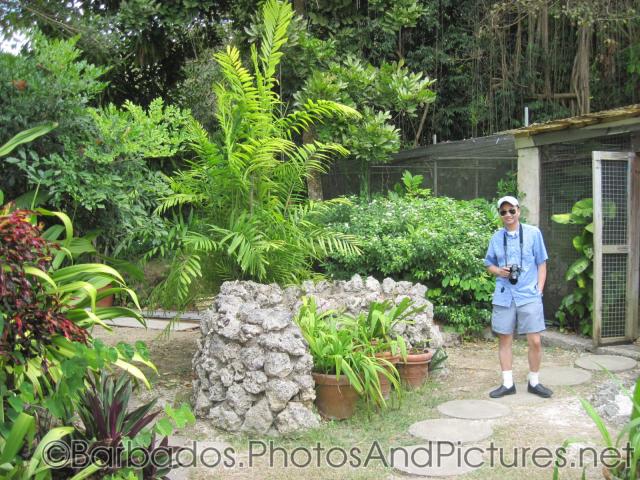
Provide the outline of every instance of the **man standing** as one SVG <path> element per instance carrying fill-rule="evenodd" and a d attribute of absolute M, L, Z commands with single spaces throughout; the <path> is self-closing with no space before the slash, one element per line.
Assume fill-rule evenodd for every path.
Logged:
<path fill-rule="evenodd" d="M 494 234 L 490 242 L 484 263 L 490 273 L 496 277 L 496 286 L 493 297 L 492 330 L 499 336 L 499 359 L 502 371 L 503 383 L 489 394 L 491 398 L 498 398 L 516 393 L 512 370 L 512 346 L 514 331 L 527 335 L 529 372 L 528 377 L 528 392 L 544 398 L 550 398 L 553 392 L 539 383 L 539 371 L 542 355 L 540 332 L 545 329 L 542 295 L 546 278 L 546 261 L 548 257 L 540 230 L 536 227 L 519 223 L 520 209 L 518 200 L 511 196 L 504 196 L 498 202 L 498 209 L 504 226 Z"/>

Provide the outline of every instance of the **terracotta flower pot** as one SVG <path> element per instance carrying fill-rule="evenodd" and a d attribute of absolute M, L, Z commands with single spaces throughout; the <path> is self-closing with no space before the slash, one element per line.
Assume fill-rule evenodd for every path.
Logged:
<path fill-rule="evenodd" d="M 434 352 L 432 351 L 423 352 L 409 353 L 405 362 L 401 361 L 396 364 L 402 383 L 410 390 L 414 390 L 420 388 L 424 382 L 428 377 L 428 367 Z"/>
<path fill-rule="evenodd" d="M 622 478 L 617 476 L 612 473 L 610 469 L 604 466 L 602 468 L 602 473 L 605 480 L 622 480 Z"/>
<path fill-rule="evenodd" d="M 101 299 L 96 302 L 96 307 L 110 307 L 113 305 L 114 299 L 114 295 L 112 294 Z M 98 293 L 113 287 L 110 283 L 109 285 L 106 286 L 99 289 L 98 288 Z"/>
<path fill-rule="evenodd" d="M 316 398 L 315 403 L 321 415 L 326 418 L 339 420 L 351 417 L 355 412 L 357 403 L 359 396 L 345 375 L 341 375 L 337 381 L 335 374 L 331 375 L 311 372 L 315 382 Z"/>

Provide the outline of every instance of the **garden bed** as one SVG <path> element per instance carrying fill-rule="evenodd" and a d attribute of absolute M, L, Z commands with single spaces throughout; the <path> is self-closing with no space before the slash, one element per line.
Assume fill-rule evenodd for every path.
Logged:
<path fill-rule="evenodd" d="M 365 449 L 377 440 L 383 448 L 421 443 L 406 432 L 413 422 L 441 416 L 436 409 L 437 404 L 453 399 L 488 398 L 487 393 L 500 380 L 494 342 L 481 341 L 448 348 L 449 360 L 444 371 L 434 376 L 419 391 L 407 393 L 401 407 L 387 410 L 383 415 L 360 412 L 350 420 L 339 422 L 322 422 L 320 428 L 291 439 L 273 439 L 274 445 L 292 450 L 299 446 L 315 447 L 318 441 L 327 449 L 334 446 L 347 448 L 358 447 Z M 512 459 L 514 447 L 560 446 L 569 437 L 580 438 L 582 445 L 601 445 L 597 429 L 580 407 L 578 395 L 587 398 L 610 379 L 605 373 L 594 372 L 593 382 L 573 387 L 556 387 L 553 399 L 512 407 L 512 415 L 503 419 L 492 421 L 494 446 L 505 448 L 505 459 Z M 269 469 L 265 457 L 258 458 L 250 469 L 247 462 L 248 437 L 228 435 L 211 427 L 208 420 L 198 420 L 195 425 L 179 432 L 180 437 L 202 441 L 221 441 L 238 451 L 238 461 L 244 461 L 244 468 L 237 465 L 232 469 L 200 467 L 179 478 L 204 479 L 215 477 L 223 479 L 272 479 L 303 475 L 307 479 L 360 479 L 405 478 L 377 461 L 372 461 L 368 468 L 313 466 L 302 469 L 290 465 L 284 469 L 281 456 L 275 454 L 276 466 Z M 100 331 L 95 335 L 108 343 L 116 343 L 125 336 L 131 341 L 142 340 L 148 343 L 152 358 L 161 374 L 153 380 L 154 390 L 141 395 L 145 400 L 157 394 L 163 402 L 179 402 L 191 397 L 191 358 L 197 347 L 199 332 L 174 332 L 169 339 L 159 337 L 157 332 L 137 329 L 119 329 L 113 334 Z M 483 467 L 467 478 L 549 479 L 551 471 L 530 465 L 525 468 Z M 570 366 L 580 353 L 554 348 L 545 348 L 543 366 Z M 516 383 L 521 384 L 526 374 L 526 342 L 518 340 L 514 346 Z M 578 469 L 562 471 L 561 479 L 581 478 Z M 624 380 L 634 379 L 638 372 L 634 369 L 619 375 Z M 588 478 L 598 478 L 599 469 L 588 469 Z M 269 441 L 268 437 L 252 437 L 252 439 Z"/>

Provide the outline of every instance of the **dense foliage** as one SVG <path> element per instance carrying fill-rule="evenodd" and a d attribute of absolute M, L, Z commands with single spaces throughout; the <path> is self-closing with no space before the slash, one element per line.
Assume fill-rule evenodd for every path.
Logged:
<path fill-rule="evenodd" d="M 76 38 L 65 41 L 49 41 L 41 34 L 35 34 L 32 54 L 17 57 L 0 53 L 0 141 L 5 141 L 25 126 L 32 126 L 47 120 L 55 120 L 59 125 L 53 133 L 15 151 L 12 156 L 3 159 L 0 186 L 8 198 L 27 197 L 22 203 L 29 206 L 37 191 L 37 203 L 45 203 L 52 208 L 71 212 L 76 228 L 82 233 L 97 229 L 101 231 L 98 248 L 104 254 L 116 254 L 124 248 L 130 255 L 143 247 L 137 245 L 141 237 L 157 242 L 164 234 L 164 226 L 159 217 L 152 215 L 161 197 L 169 193 L 168 183 L 163 172 L 183 149 L 186 143 L 186 124 L 192 117 L 187 113 L 156 98 L 146 110 L 128 101 L 120 109 L 111 104 L 99 109 L 90 106 L 107 84 L 97 79 L 107 71 L 81 60 Z"/>
<path fill-rule="evenodd" d="M 436 307 L 436 318 L 446 321 L 457 329 L 464 332 L 478 331 L 486 325 L 495 282 L 486 272 L 482 261 L 496 224 L 494 209 L 485 200 L 461 201 L 443 197 L 391 195 L 387 198 L 378 196 L 370 201 L 354 198 L 350 204 L 335 205 L 325 218 L 331 228 L 359 238 L 362 255 L 334 253 L 322 265 L 326 272 L 339 278 L 347 278 L 354 274 L 372 275 L 382 280 L 385 276 L 424 283 L 429 287 L 428 295 Z"/>
<path fill-rule="evenodd" d="M 74 237 L 71 220 L 62 212 L 15 210 L 12 202 L 0 209 L 0 461 L 3 478 L 39 479 L 64 478 L 85 478 L 94 473 L 107 473 L 110 467 L 100 465 L 91 458 L 82 465 L 53 464 L 43 460 L 43 449 L 53 441 L 77 437 L 75 415 L 78 407 L 94 398 L 85 391 L 94 373 L 99 372 L 106 379 L 116 369 L 126 372 L 123 382 L 130 387 L 118 391 L 117 397 L 104 395 L 102 407 L 110 413 L 109 423 L 110 444 L 120 453 L 126 444 L 154 451 L 156 447 L 156 434 L 165 437 L 173 432 L 173 424 L 165 417 L 151 427 L 149 423 L 158 413 L 143 417 L 153 405 L 124 417 L 136 425 L 125 432 L 129 437 L 117 436 L 118 419 L 126 407 L 128 396 L 119 394 L 131 392 L 133 378 L 150 387 L 149 381 L 137 365 L 143 365 L 155 370 L 143 342 L 131 345 L 121 342 L 115 347 L 108 347 L 91 337 L 91 328 L 96 325 L 109 328 L 104 322 L 115 317 L 131 317 L 143 322 L 138 311 L 123 307 L 101 307 L 97 301 L 111 294 L 118 293 L 127 297 L 139 308 L 136 294 L 127 288 L 120 273 L 107 265 L 81 262 L 83 254 L 96 254 L 93 245 L 85 238 Z M 21 132 L 0 147 L 0 156 L 7 155 L 17 148 L 51 131 L 55 123 Z M 105 431 L 99 412 L 94 411 L 85 420 L 84 438 L 90 450 L 104 443 L 104 439 L 87 428 L 87 421 L 99 423 L 101 431 Z M 180 427 L 194 418 L 186 406 L 176 411 L 168 407 L 166 412 Z M 143 471 L 140 465 L 132 469 L 115 470 L 113 478 L 127 478 Z M 169 469 L 144 468 L 144 478 L 159 478 Z M 61 222 L 45 229 L 36 216 L 55 217 Z"/>
<path fill-rule="evenodd" d="M 328 60 L 341 64 L 350 57 L 378 68 L 384 62 L 402 62 L 410 71 L 438 79 L 436 104 L 420 106 L 415 117 L 399 116 L 392 119 L 405 144 L 428 144 L 434 132 L 441 139 L 457 139 L 486 134 L 522 125 L 524 106 L 529 106 L 533 122 L 638 102 L 639 94 L 640 55 L 639 0 L 573 2 L 569 1 L 435 0 L 374 0 L 367 2 L 345 2 L 341 0 L 293 1 L 303 27 L 296 43 L 286 50 L 282 73 L 282 95 L 287 101 L 300 89 L 312 71 Z M 232 35 L 241 46 L 260 36 L 256 29 L 256 3 L 243 0 L 222 0 L 162 2 L 85 0 L 73 2 L 9 0 L 0 5 L 0 24 L 7 33 L 36 24 L 51 37 L 62 38 L 80 35 L 79 44 L 87 59 L 97 65 L 109 65 L 107 97 L 119 104 L 128 99 L 144 105 L 159 96 L 179 98 L 190 69 L 181 70 L 185 63 L 206 61 L 206 50 L 220 46 Z"/>

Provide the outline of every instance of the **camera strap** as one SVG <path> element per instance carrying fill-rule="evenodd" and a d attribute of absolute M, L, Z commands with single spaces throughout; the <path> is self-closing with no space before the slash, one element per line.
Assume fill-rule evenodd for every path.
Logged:
<path fill-rule="evenodd" d="M 520 255 L 520 263 L 519 265 L 522 269 L 523 263 L 522 265 L 523 257 L 523 228 L 521 222 L 519 225 L 519 233 Z M 503 241 L 505 260 L 505 267 L 507 267 L 508 258 L 507 249 L 507 233 L 505 228 L 503 237 Z"/>

